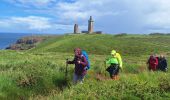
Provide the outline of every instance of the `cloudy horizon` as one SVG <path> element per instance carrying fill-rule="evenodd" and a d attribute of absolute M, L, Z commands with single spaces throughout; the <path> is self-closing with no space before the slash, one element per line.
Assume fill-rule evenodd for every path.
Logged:
<path fill-rule="evenodd" d="M 134 33 L 139 34 L 146 33 L 144 34 L 157 32 L 164 33 L 170 33 L 170 21 L 169 17 L 170 13 L 170 0 L 134 0 L 136 1 L 128 0 L 1 0 L 0 3 L 1 14 L 0 15 L 0 32 L 28 33 L 56 33 L 60 34 L 65 33 L 73 33 L 73 27 L 75 23 L 79 24 L 79 27 L 81 31 L 87 30 L 87 22 L 90 16 L 93 16 L 94 21 L 94 31 L 102 31 L 105 33 Z"/>

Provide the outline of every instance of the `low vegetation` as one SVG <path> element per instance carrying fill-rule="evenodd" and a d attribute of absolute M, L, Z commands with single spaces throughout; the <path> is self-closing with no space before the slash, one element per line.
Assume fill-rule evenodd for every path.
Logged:
<path fill-rule="evenodd" d="M 170 41 L 170 37 L 166 36 L 134 35 L 125 35 L 121 36 L 107 35 L 66 35 L 62 36 L 59 36 L 48 39 L 41 43 L 36 47 L 32 49 L 24 51 L 20 51 L 2 50 L 0 52 L 0 98 L 2 100 L 26 100 L 30 99 L 33 100 L 37 99 L 54 100 L 77 99 L 104 100 L 113 99 L 134 100 L 170 100 L 170 73 L 169 71 L 166 73 L 158 71 L 154 72 L 148 72 L 146 62 L 148 57 L 150 53 L 155 52 L 158 54 L 164 53 L 169 61 L 170 59 L 170 47 L 169 45 Z M 65 75 L 65 64 L 66 58 L 73 59 L 73 49 L 76 47 L 80 47 L 86 50 L 89 54 L 91 62 L 91 68 L 88 72 L 85 79 L 84 84 L 73 85 L 72 80 L 74 65 L 69 65 L 68 70 L 68 76 L 67 81 Z M 123 69 L 120 73 L 120 80 L 114 81 L 109 79 L 109 75 L 105 70 L 104 61 L 110 53 L 111 49 L 115 49 L 122 54 L 123 62 Z"/>

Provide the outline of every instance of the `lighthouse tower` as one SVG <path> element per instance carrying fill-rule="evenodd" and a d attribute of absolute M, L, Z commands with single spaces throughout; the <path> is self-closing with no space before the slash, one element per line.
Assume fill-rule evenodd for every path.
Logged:
<path fill-rule="evenodd" d="M 75 24 L 74 27 L 74 34 L 77 34 L 79 32 L 78 25 L 79 24 Z"/>
<path fill-rule="evenodd" d="M 94 22 L 92 18 L 92 16 L 90 16 L 90 19 L 88 21 L 88 33 L 93 33 L 93 26 Z"/>

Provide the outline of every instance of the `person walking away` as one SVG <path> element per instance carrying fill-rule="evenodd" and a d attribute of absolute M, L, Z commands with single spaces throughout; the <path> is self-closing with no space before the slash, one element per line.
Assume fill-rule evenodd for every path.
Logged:
<path fill-rule="evenodd" d="M 111 57 L 106 61 L 106 65 L 110 64 L 108 65 L 111 65 L 105 70 L 109 72 L 110 76 L 113 80 L 118 80 L 119 79 L 118 75 L 119 73 L 119 69 L 122 69 L 122 60 L 121 55 L 114 50 L 112 50 L 111 53 Z"/>
<path fill-rule="evenodd" d="M 74 52 L 75 56 L 73 60 L 71 61 L 66 62 L 69 64 L 75 64 L 74 73 L 73 79 L 73 83 L 76 84 L 78 82 L 83 83 L 84 77 L 86 75 L 87 71 L 86 72 L 86 67 L 88 64 L 87 60 L 86 60 L 85 56 L 82 55 L 82 50 L 80 48 L 76 48 L 75 50 L 74 48 Z"/>

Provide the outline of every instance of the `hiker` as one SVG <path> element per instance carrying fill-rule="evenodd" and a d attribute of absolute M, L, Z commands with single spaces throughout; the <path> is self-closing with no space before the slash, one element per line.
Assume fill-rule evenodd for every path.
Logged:
<path fill-rule="evenodd" d="M 114 50 L 111 51 L 111 57 L 106 61 L 106 65 L 107 64 L 111 65 L 105 70 L 109 72 L 110 76 L 113 80 L 118 80 L 119 79 L 118 75 L 119 73 L 119 69 L 122 69 L 122 59 L 119 53 L 118 53 Z"/>
<path fill-rule="evenodd" d="M 158 70 L 160 70 L 166 72 L 168 68 L 167 67 L 167 61 L 164 55 L 160 55 L 160 56 L 158 60 Z"/>
<path fill-rule="evenodd" d="M 82 83 L 83 83 L 84 76 L 86 75 L 87 71 L 86 72 L 86 67 L 88 64 L 87 60 L 86 60 L 85 56 L 82 55 L 82 50 L 79 48 L 75 48 L 77 49 L 74 49 L 75 56 L 73 60 L 74 61 L 69 61 L 66 63 L 71 64 L 75 64 L 74 74 L 73 79 L 74 84 L 76 84 L 79 80 L 81 84 Z"/>
<path fill-rule="evenodd" d="M 152 55 L 151 55 L 148 60 L 147 63 L 149 65 L 148 67 L 149 71 L 153 70 L 151 71 L 156 71 L 157 70 L 158 62 L 158 58 L 156 56 Z"/>

